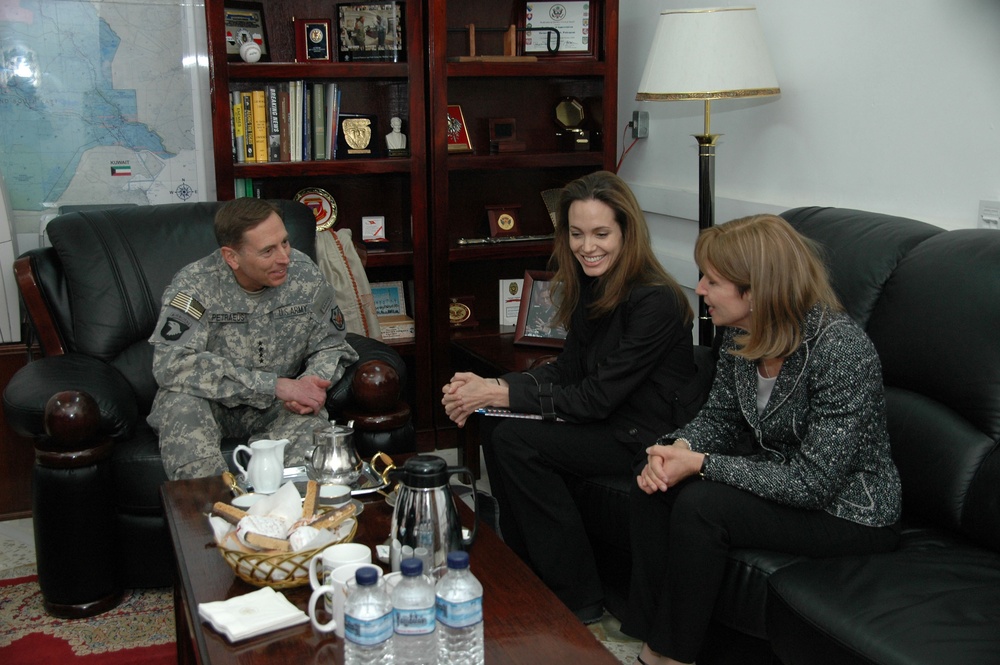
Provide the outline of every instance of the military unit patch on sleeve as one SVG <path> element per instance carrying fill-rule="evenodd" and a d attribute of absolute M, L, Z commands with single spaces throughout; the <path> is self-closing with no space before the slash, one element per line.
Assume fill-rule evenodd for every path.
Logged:
<path fill-rule="evenodd" d="M 345 318 L 338 304 L 331 309 L 330 317 L 330 321 L 338 331 L 344 331 L 346 326 Z"/>
<path fill-rule="evenodd" d="M 181 342 L 186 340 L 193 326 L 196 322 L 191 317 L 182 314 L 180 315 L 168 315 L 165 320 L 159 332 L 160 337 L 167 342 Z"/>
<path fill-rule="evenodd" d="M 194 298 L 184 293 L 179 292 L 170 300 L 169 305 L 189 315 L 195 320 L 200 320 L 205 311 L 205 307 Z"/>

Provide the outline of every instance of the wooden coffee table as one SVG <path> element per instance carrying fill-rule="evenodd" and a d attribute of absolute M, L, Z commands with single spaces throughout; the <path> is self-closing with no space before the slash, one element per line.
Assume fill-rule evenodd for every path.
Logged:
<path fill-rule="evenodd" d="M 342 641 L 333 635 L 315 632 L 310 622 L 232 644 L 197 617 L 198 603 L 225 599 L 250 592 L 256 588 L 237 578 L 214 545 L 207 515 L 215 501 L 225 501 L 231 497 L 219 478 L 165 482 L 161 492 L 177 564 L 175 583 L 175 609 L 179 663 L 246 664 L 284 663 L 343 663 Z M 485 650 L 486 664 L 514 664 L 619 665 L 617 661 L 490 528 L 480 522 L 477 538 L 470 550 L 471 569 L 484 586 Z M 354 540 L 373 546 L 385 542 L 389 533 L 392 510 L 377 493 L 365 505 Z M 305 611 L 311 592 L 309 584 L 282 592 L 298 607 Z M 472 513 L 459 501 L 464 523 L 471 526 Z"/>

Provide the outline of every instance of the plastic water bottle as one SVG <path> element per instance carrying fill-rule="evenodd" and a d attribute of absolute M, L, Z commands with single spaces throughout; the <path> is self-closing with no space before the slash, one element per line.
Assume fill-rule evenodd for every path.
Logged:
<path fill-rule="evenodd" d="M 431 579 L 423 574 L 423 562 L 416 558 L 408 558 L 401 561 L 401 578 L 391 594 L 393 609 L 393 624 L 394 628 L 393 647 L 396 665 L 434 665 L 437 661 L 437 649 L 435 589 Z"/>
<path fill-rule="evenodd" d="M 447 557 L 447 572 L 436 584 L 436 604 L 439 638 L 439 653 L 438 664 L 443 665 L 481 665 L 484 661 L 483 634 L 482 585 L 469 570 L 469 555 L 463 551 L 451 551 Z"/>
<path fill-rule="evenodd" d="M 345 604 L 345 641 L 344 648 L 346 665 L 392 665 L 394 656 L 392 648 L 393 618 L 391 601 L 383 585 L 379 585 L 378 570 L 371 565 L 357 569 L 355 576 L 357 586 L 350 592 Z"/>

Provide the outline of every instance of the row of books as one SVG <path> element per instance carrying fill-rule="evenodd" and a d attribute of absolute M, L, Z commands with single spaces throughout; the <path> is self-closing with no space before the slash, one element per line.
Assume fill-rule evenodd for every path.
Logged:
<path fill-rule="evenodd" d="M 233 157 L 235 163 L 263 163 L 335 159 L 337 150 L 337 132 L 341 91 L 336 83 L 310 83 L 299 80 L 264 85 L 263 89 L 231 92 Z"/>

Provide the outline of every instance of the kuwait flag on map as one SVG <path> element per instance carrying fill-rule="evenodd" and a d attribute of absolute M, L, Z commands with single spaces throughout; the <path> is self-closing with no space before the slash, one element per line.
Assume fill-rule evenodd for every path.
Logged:
<path fill-rule="evenodd" d="M 111 176 L 132 176 L 131 166 L 128 164 L 111 164 Z"/>

